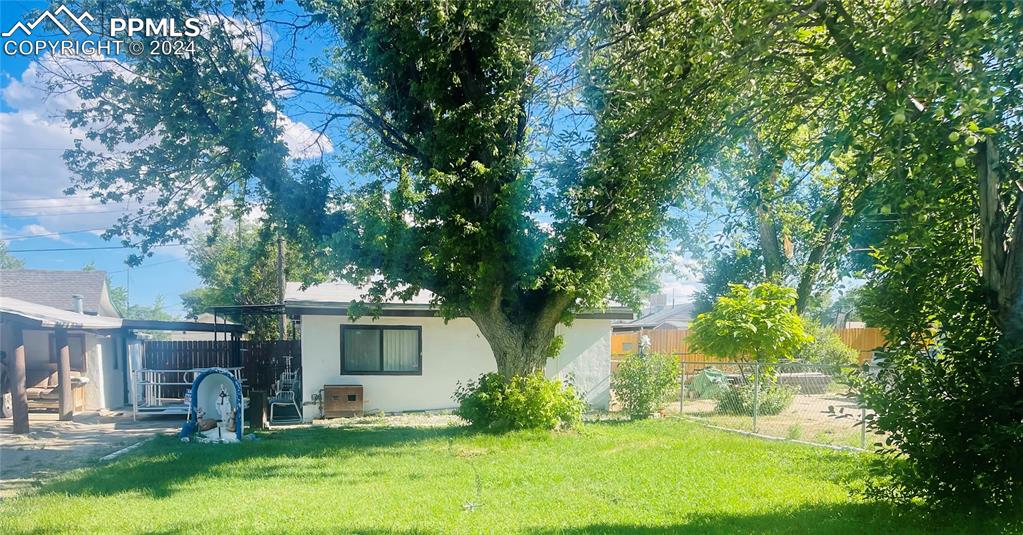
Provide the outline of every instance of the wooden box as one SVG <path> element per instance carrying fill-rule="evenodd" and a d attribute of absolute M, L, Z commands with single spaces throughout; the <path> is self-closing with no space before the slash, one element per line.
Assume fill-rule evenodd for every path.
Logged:
<path fill-rule="evenodd" d="M 324 385 L 323 403 L 324 417 L 331 418 L 361 416 L 363 415 L 363 386 L 359 385 Z"/>

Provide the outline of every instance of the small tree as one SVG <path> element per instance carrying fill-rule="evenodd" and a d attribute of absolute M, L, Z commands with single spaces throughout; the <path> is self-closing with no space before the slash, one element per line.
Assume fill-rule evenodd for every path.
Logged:
<path fill-rule="evenodd" d="M 741 285 L 730 285 L 729 293 L 717 299 L 712 310 L 698 316 L 693 323 L 690 343 L 698 351 L 717 357 L 743 361 L 776 362 L 782 359 L 792 359 L 803 346 L 814 339 L 807 333 L 803 321 L 794 311 L 796 295 L 794 290 L 769 283 L 761 283 L 751 288 Z"/>
<path fill-rule="evenodd" d="M 611 385 L 616 397 L 620 401 L 623 411 L 633 419 L 641 419 L 649 416 L 660 407 L 668 396 L 678 385 L 681 370 L 678 359 L 671 354 L 646 353 L 632 354 L 621 362 L 612 375 Z"/>

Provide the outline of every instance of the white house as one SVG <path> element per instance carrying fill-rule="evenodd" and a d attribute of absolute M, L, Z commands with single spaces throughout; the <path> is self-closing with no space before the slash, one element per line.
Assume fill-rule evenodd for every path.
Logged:
<path fill-rule="evenodd" d="M 316 401 L 325 385 L 361 385 L 364 390 L 364 410 L 391 412 L 446 409 L 456 406 L 452 396 L 458 383 L 471 380 L 486 372 L 496 371 L 496 363 L 488 342 L 469 318 L 458 318 L 445 322 L 430 305 L 431 293 L 421 292 L 408 302 L 383 304 L 379 318 L 364 317 L 351 321 L 347 310 L 365 294 L 364 289 L 341 283 L 321 284 L 302 290 L 298 283 L 288 283 L 285 304 L 289 315 L 300 320 L 301 334 L 303 412 L 306 422 L 320 416 L 321 409 Z M 559 326 L 558 331 L 564 338 L 564 346 L 559 356 L 549 361 L 546 370 L 548 376 L 570 379 L 592 407 L 606 409 L 609 401 L 611 320 L 633 318 L 630 309 L 615 307 L 607 310 L 580 314 L 570 327 Z"/>
<path fill-rule="evenodd" d="M 52 317 L 70 324 L 82 324 L 90 327 L 71 331 L 68 339 L 76 410 L 112 409 L 124 405 L 125 387 L 123 368 L 124 352 L 124 339 L 119 330 L 120 316 L 111 302 L 104 271 L 62 271 L 21 269 L 17 270 L 0 270 L 0 298 L 4 299 L 4 310 L 13 313 L 28 311 L 33 317 Z M 23 338 L 26 349 L 26 385 L 30 400 L 43 406 L 55 406 L 57 401 L 57 358 L 52 328 L 24 329 Z M 11 323 L 1 320 L 3 340 L 0 344 L 5 355 L 13 355 Z"/>

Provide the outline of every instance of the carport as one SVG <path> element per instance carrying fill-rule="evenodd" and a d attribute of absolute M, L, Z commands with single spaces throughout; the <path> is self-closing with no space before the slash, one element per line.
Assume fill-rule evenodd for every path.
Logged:
<path fill-rule="evenodd" d="M 85 333 L 104 335 L 116 335 L 123 340 L 134 337 L 137 330 L 220 332 L 229 332 L 235 337 L 245 330 L 243 326 L 199 322 L 135 320 L 89 315 L 48 306 L 0 296 L 0 325 L 6 357 L 4 367 L 11 399 L 13 434 L 29 433 L 28 397 L 26 386 L 26 344 L 24 335 L 26 331 L 44 331 L 52 333 L 57 381 L 59 420 L 71 420 L 75 411 L 72 384 L 70 336 Z"/>

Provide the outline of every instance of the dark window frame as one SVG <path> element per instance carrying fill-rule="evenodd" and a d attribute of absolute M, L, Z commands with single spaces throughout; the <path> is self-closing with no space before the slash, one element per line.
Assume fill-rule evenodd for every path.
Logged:
<path fill-rule="evenodd" d="M 69 356 L 72 363 L 70 370 L 74 372 L 84 373 L 88 373 L 88 366 L 87 361 L 88 349 L 86 345 L 86 335 L 82 333 L 68 333 L 67 336 L 70 350 L 72 339 L 79 339 L 82 350 L 79 356 L 81 360 L 81 366 L 76 368 L 73 363 L 75 359 L 75 354 L 71 352 Z M 59 356 L 57 352 L 55 334 L 54 332 L 48 332 L 49 352 L 49 363 L 54 364 L 59 364 Z"/>
<path fill-rule="evenodd" d="M 340 326 L 340 375 L 385 375 L 408 376 L 423 376 L 423 363 L 422 326 L 392 325 L 371 325 L 345 324 Z M 347 370 L 345 365 L 346 361 L 345 348 L 345 330 L 373 330 L 380 331 L 379 339 L 380 349 L 380 371 L 361 371 Z M 383 330 L 412 330 L 417 332 L 417 369 L 410 371 L 388 371 L 384 370 Z"/>

